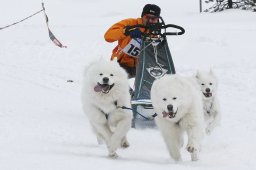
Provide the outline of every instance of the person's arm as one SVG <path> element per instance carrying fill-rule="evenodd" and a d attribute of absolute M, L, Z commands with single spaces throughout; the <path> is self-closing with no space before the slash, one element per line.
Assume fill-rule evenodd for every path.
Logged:
<path fill-rule="evenodd" d="M 130 25 L 134 22 L 131 21 L 134 19 L 125 19 L 127 20 L 123 20 L 111 26 L 107 31 L 104 36 L 105 40 L 108 42 L 113 42 L 124 38 L 127 36 L 124 33 L 124 27 L 128 25 Z"/>

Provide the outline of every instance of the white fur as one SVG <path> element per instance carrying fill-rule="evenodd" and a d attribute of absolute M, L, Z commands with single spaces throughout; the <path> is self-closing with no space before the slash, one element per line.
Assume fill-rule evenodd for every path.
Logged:
<path fill-rule="evenodd" d="M 188 152 L 190 152 L 192 161 L 196 161 L 198 158 L 198 153 L 201 145 L 201 141 L 203 137 L 203 105 L 201 96 L 199 88 L 196 82 L 193 82 L 191 78 L 186 78 L 176 75 L 167 75 L 153 82 L 151 93 L 151 98 L 153 106 L 155 111 L 158 115 L 155 120 L 157 125 L 161 132 L 168 149 L 170 155 L 173 159 L 177 161 L 181 160 L 180 148 L 183 146 L 183 132 L 186 132 L 188 137 L 187 148 Z M 173 108 L 173 112 L 177 112 L 175 118 L 163 117 L 163 111 L 168 112 L 167 106 L 172 104 Z"/>
<path fill-rule="evenodd" d="M 90 65 L 85 71 L 83 83 L 82 88 L 82 101 L 83 109 L 89 120 L 91 124 L 92 128 L 95 133 L 97 137 L 98 142 L 101 143 L 102 138 L 106 144 L 108 148 L 110 158 L 111 157 L 116 157 L 118 156 L 116 152 L 117 148 L 122 147 L 128 147 L 129 144 L 126 138 L 127 133 L 131 126 L 132 116 L 132 112 L 129 110 L 125 110 L 117 107 L 122 106 L 131 108 L 130 103 L 129 86 L 127 73 L 122 69 L 116 61 L 100 61 Z M 102 82 L 103 77 L 109 78 L 109 84 L 114 84 L 113 88 L 107 93 L 99 92 L 95 92 L 94 88 L 97 84 Z M 108 120 L 105 115 L 105 114 L 108 114 Z M 115 101 L 117 101 L 117 106 L 115 105 Z"/>
<path fill-rule="evenodd" d="M 205 130 L 207 134 L 210 134 L 216 126 L 220 124 L 221 116 L 219 104 L 219 101 L 217 95 L 217 90 L 218 84 L 217 79 L 215 75 L 211 69 L 209 72 L 202 71 L 201 69 L 201 71 L 197 71 L 196 77 L 197 81 L 201 88 L 203 99 L 204 116 L 205 120 L 206 128 Z M 212 94 L 212 96 L 210 97 L 206 97 L 203 93 L 207 92 L 206 91 L 207 88 Z"/>

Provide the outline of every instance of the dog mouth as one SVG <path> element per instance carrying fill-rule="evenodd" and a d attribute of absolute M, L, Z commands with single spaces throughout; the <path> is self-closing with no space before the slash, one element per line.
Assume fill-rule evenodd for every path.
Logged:
<path fill-rule="evenodd" d="M 162 112 L 163 116 L 163 118 L 167 117 L 172 119 L 173 117 L 174 119 L 177 113 L 178 109 L 177 108 L 176 112 L 170 111 L 172 112 L 168 112 L 164 111 Z"/>
<path fill-rule="evenodd" d="M 206 92 L 208 93 L 203 93 L 206 98 L 212 97 L 212 93 L 210 92 Z"/>
<path fill-rule="evenodd" d="M 97 83 L 98 84 L 94 87 L 94 91 L 97 92 L 101 92 L 106 94 L 109 93 L 110 90 L 114 87 L 114 83 L 111 85 L 107 84 L 103 84 Z"/>

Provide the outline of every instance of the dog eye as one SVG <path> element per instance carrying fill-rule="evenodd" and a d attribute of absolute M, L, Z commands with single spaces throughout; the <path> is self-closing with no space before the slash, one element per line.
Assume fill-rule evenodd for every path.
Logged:
<path fill-rule="evenodd" d="M 167 101 L 167 99 L 165 98 L 163 98 L 163 101 Z"/>
<path fill-rule="evenodd" d="M 110 76 L 115 76 L 112 74 L 110 74 Z"/>
<path fill-rule="evenodd" d="M 203 83 L 200 85 L 204 86 L 206 84 Z"/>
<path fill-rule="evenodd" d="M 209 85 L 212 85 L 212 83 L 209 83 Z"/>
<path fill-rule="evenodd" d="M 174 100 L 175 100 L 178 98 L 176 97 L 171 98 Z"/>
<path fill-rule="evenodd" d="M 102 73 L 98 74 L 101 76 L 104 74 Z"/>

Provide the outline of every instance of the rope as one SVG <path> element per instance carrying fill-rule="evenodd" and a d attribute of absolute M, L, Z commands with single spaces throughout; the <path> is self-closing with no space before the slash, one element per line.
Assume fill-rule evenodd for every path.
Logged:
<path fill-rule="evenodd" d="M 2 30 L 15 25 L 20 23 L 38 14 L 42 12 L 44 12 L 46 23 L 48 29 L 49 37 L 53 42 L 55 45 L 61 48 L 67 48 L 67 46 L 62 45 L 62 44 L 54 35 L 50 29 L 49 26 L 48 22 L 49 22 L 48 16 L 46 14 L 43 0 L 42 1 L 42 9 L 39 11 L 38 11 L 35 13 L 21 20 L 8 25 L 3 27 L 0 27 L 0 30 Z"/>
<path fill-rule="evenodd" d="M 144 116 L 135 110 L 134 109 L 123 106 L 122 106 L 118 108 L 134 111 L 132 112 L 134 112 L 142 117 L 147 120 L 152 120 Z M 152 115 L 153 118 L 157 116 L 156 112 L 154 115 Z"/>
<path fill-rule="evenodd" d="M 21 20 L 8 25 L 3 27 L 0 27 L 0 30 L 2 30 L 17 24 L 22 22 L 40 13 L 45 10 L 43 9 L 41 9 L 41 10 L 25 18 Z"/>

